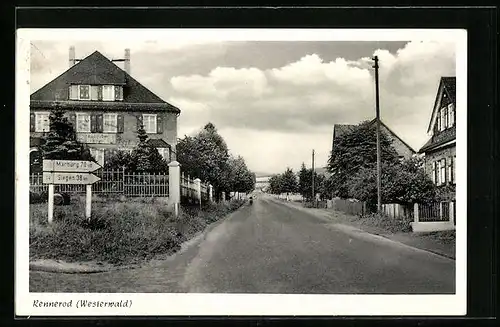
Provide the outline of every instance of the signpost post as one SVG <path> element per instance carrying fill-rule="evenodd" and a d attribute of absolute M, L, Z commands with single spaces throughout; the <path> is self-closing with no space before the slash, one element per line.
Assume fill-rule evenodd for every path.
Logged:
<path fill-rule="evenodd" d="M 52 223 L 53 218 L 54 200 L 54 184 L 82 184 L 86 185 L 86 204 L 85 217 L 90 220 L 91 214 L 92 184 L 100 180 L 100 178 L 91 173 L 103 167 L 93 161 L 69 160 L 43 160 L 43 184 L 49 184 L 48 205 L 48 222 Z"/>

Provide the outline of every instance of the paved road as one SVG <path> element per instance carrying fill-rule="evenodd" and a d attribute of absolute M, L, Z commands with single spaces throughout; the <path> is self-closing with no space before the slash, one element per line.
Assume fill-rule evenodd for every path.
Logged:
<path fill-rule="evenodd" d="M 192 241 L 185 249 L 167 261 L 156 262 L 138 269 L 83 275 L 76 275 L 34 272 L 30 272 L 30 292 L 159 292 L 276 293 L 350 294 L 385 293 L 422 293 L 455 293 L 455 261 L 348 227 L 282 203 L 270 198 L 259 198 L 250 206 L 243 207 L 227 219 L 212 227 L 210 231 L 201 237 Z"/>

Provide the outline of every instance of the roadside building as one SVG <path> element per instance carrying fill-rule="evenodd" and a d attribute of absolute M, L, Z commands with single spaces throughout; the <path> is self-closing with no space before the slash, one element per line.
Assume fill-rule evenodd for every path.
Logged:
<path fill-rule="evenodd" d="M 420 149 L 419 153 L 423 155 L 425 164 L 425 171 L 440 189 L 445 199 L 451 200 L 455 200 L 455 181 L 456 159 L 456 116 L 455 112 L 456 104 L 456 77 L 441 77 L 436 96 L 432 113 L 430 119 L 427 132 L 430 138 L 426 144 Z"/>
<path fill-rule="evenodd" d="M 88 145 L 96 161 L 103 165 L 109 157 L 118 150 L 131 152 L 138 142 L 137 129 L 142 123 L 148 135 L 148 140 L 168 162 L 176 159 L 177 127 L 177 120 L 181 110 L 168 103 L 152 92 L 131 76 L 130 67 L 130 49 L 125 49 L 124 59 L 110 60 L 97 51 L 82 59 L 75 59 L 75 47 L 70 47 L 69 52 L 69 68 L 56 78 L 32 94 L 30 98 L 30 159 L 32 165 L 39 164 L 39 147 L 43 141 L 42 137 L 49 131 L 49 112 L 56 107 L 62 108 L 75 129 L 78 140 Z M 114 62 L 123 62 L 123 70 Z"/>

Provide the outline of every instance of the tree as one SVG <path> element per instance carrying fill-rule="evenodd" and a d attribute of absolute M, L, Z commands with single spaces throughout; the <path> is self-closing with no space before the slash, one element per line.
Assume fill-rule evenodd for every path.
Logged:
<path fill-rule="evenodd" d="M 347 184 L 350 178 L 358 173 L 360 170 L 365 168 L 370 169 L 376 167 L 377 162 L 376 135 L 376 125 L 371 122 L 363 122 L 351 131 L 342 135 L 335 139 L 335 143 L 329 159 L 327 168 L 332 174 L 330 184 L 333 189 L 334 194 L 341 197 L 347 197 L 349 192 Z M 392 146 L 391 141 L 384 133 L 380 133 L 381 161 L 383 164 L 390 165 L 398 163 L 398 156 L 395 150 Z"/>
<path fill-rule="evenodd" d="M 72 125 L 64 115 L 64 111 L 57 108 L 50 112 L 49 119 L 49 131 L 47 135 L 43 137 L 42 144 L 40 148 L 44 159 L 80 160 L 95 161 L 88 148 L 77 140 L 75 131 Z"/>
<path fill-rule="evenodd" d="M 225 179 L 227 183 L 226 187 L 228 192 L 230 191 L 243 192 L 248 192 L 253 190 L 255 185 L 255 175 L 248 168 L 244 160 L 241 156 L 236 157 L 230 156 L 228 163 L 228 168 L 227 173 Z"/>
<path fill-rule="evenodd" d="M 307 198 L 311 195 L 308 192 L 309 189 L 310 191 L 311 179 L 308 178 L 308 170 L 305 165 L 306 164 L 302 163 L 301 168 L 299 172 L 299 181 L 298 190 L 301 195 L 306 198 Z"/>
<path fill-rule="evenodd" d="M 435 200 L 436 196 L 436 187 L 422 169 L 418 168 L 418 163 L 414 158 L 403 162 L 390 165 L 386 163 L 382 168 L 381 184 L 382 198 L 385 203 L 393 203 L 412 204 L 418 202 L 429 202 Z M 375 168 L 372 167 L 368 168 L 363 168 L 348 182 L 349 196 L 362 201 L 366 201 L 369 209 L 375 209 L 377 202 L 377 176 Z"/>
<path fill-rule="evenodd" d="M 192 137 L 186 136 L 177 143 L 177 158 L 181 165 L 182 171 L 192 176 L 196 176 L 202 180 L 210 182 L 214 188 L 217 199 L 221 196 L 221 192 L 229 188 L 227 181 L 224 177 L 227 175 L 229 155 L 228 147 L 223 138 L 218 133 L 216 127 L 211 123 L 207 123 L 199 133 Z"/>
<path fill-rule="evenodd" d="M 297 178 L 295 174 L 291 168 L 287 168 L 285 172 L 283 173 L 282 178 L 282 191 L 285 193 L 293 193 L 297 192 L 298 186 Z"/>
<path fill-rule="evenodd" d="M 168 164 L 161 156 L 156 148 L 151 145 L 147 143 L 148 137 L 143 125 L 141 124 L 137 130 L 137 134 L 139 141 L 135 148 L 132 151 L 130 158 L 129 164 L 127 168 L 131 170 L 143 172 L 168 172 Z"/>
<path fill-rule="evenodd" d="M 283 178 L 282 174 L 277 174 L 272 176 L 271 176 L 269 180 L 269 189 L 271 194 L 279 194 L 283 193 Z"/>
<path fill-rule="evenodd" d="M 105 164 L 104 168 L 109 169 L 119 169 L 134 170 L 130 167 L 134 166 L 131 154 L 125 151 L 118 151 L 113 154 L 113 155 L 109 157 L 105 163 Z"/>

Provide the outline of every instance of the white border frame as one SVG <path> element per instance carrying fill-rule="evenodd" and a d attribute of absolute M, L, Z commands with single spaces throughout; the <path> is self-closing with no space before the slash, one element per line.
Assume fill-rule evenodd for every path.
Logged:
<path fill-rule="evenodd" d="M 47 316 L 156 315 L 270 315 L 274 316 L 287 315 L 325 315 L 329 316 L 342 315 L 407 315 L 418 316 L 441 315 L 466 315 L 466 264 L 467 160 L 466 136 L 467 132 L 466 116 L 467 92 L 467 34 L 466 30 L 392 29 L 297 29 L 292 31 L 284 29 L 130 29 L 18 29 L 17 33 L 16 62 L 16 166 L 15 273 L 15 314 L 23 316 Z M 29 174 L 29 118 L 30 40 L 52 40 L 71 39 L 76 41 L 95 40 L 97 35 L 101 39 L 109 39 L 121 41 L 152 39 L 174 39 L 178 41 L 203 43 L 215 41 L 294 41 L 305 40 L 328 41 L 371 41 L 456 40 L 457 105 L 455 114 L 457 127 L 456 201 L 457 209 L 456 234 L 456 295 L 282 295 L 232 294 L 165 294 L 119 293 L 115 294 L 71 293 L 29 293 L 29 208 L 28 204 Z M 85 309 L 69 308 L 33 308 L 34 299 L 41 300 L 76 301 L 80 299 L 97 300 L 133 300 L 132 308 L 104 308 Z"/>

